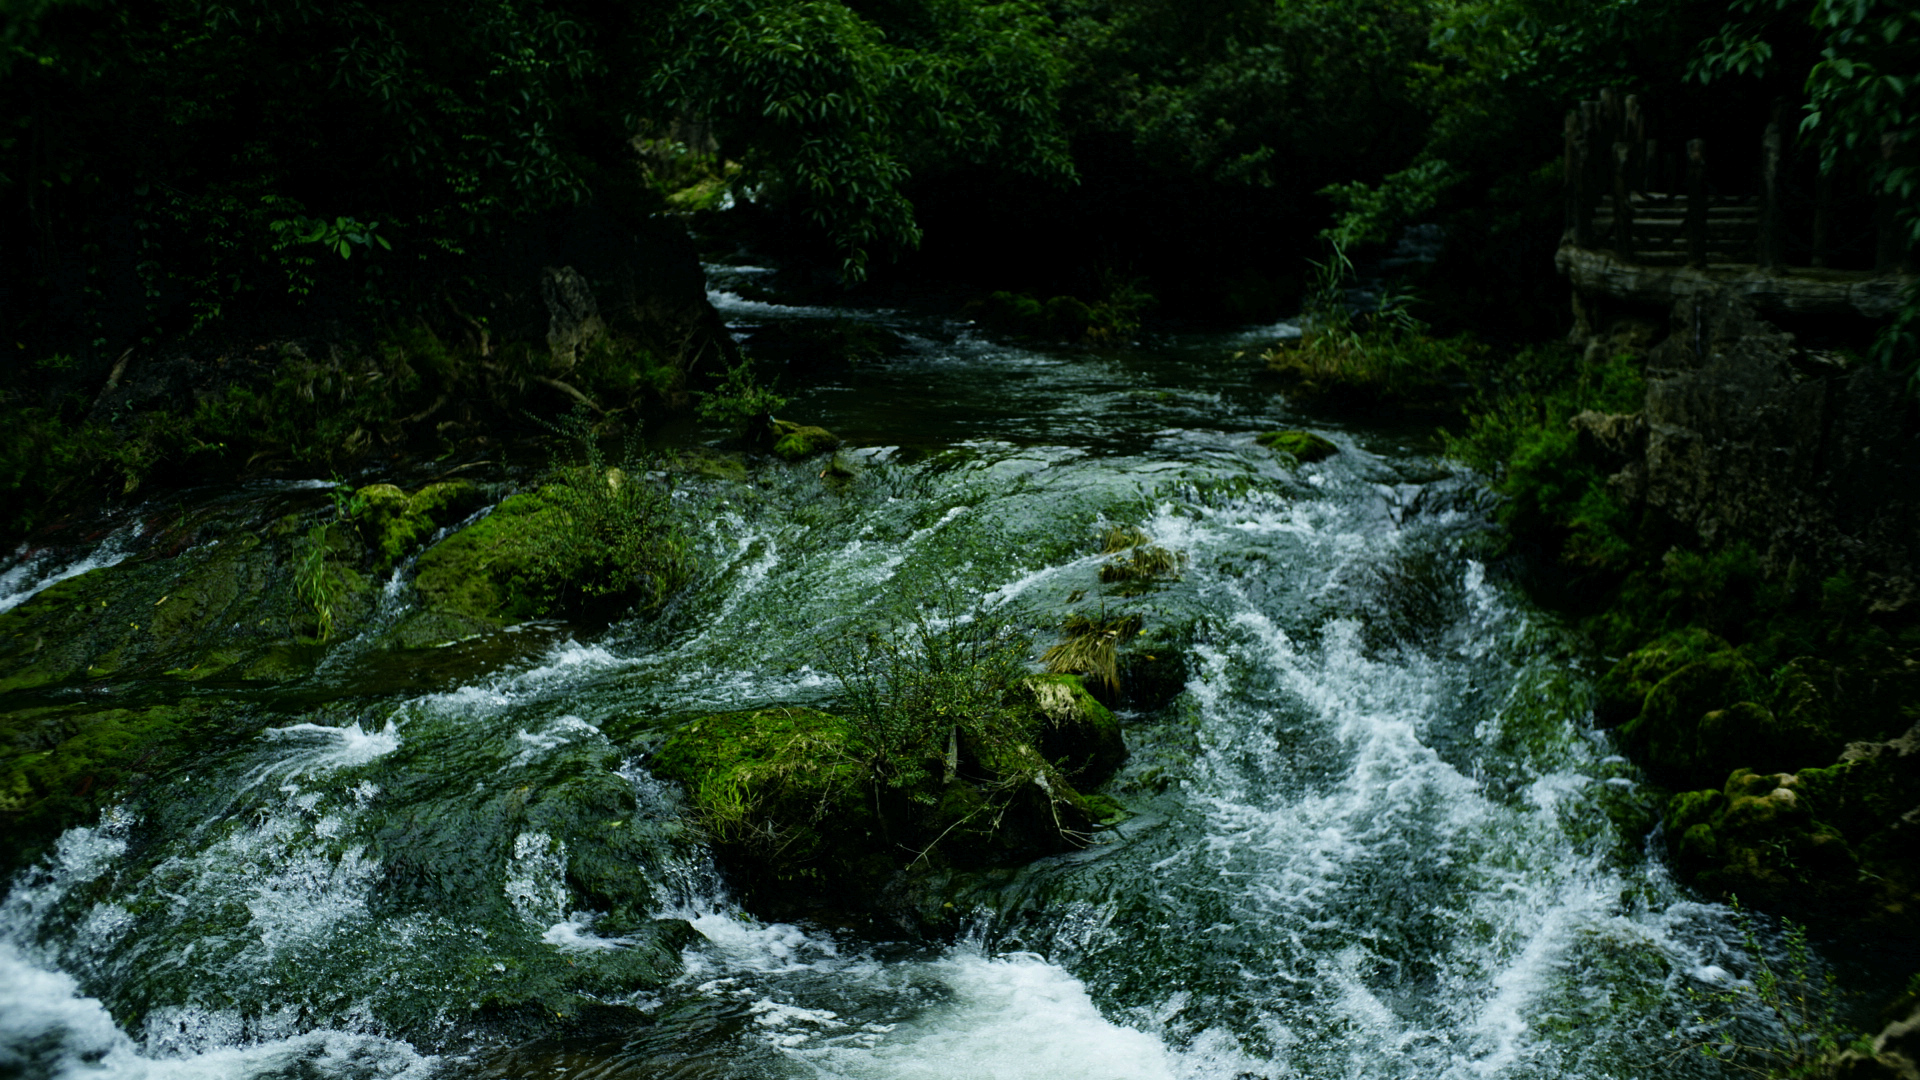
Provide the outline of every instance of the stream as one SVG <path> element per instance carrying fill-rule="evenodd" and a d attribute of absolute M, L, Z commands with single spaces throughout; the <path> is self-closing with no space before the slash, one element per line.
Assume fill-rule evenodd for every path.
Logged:
<path fill-rule="evenodd" d="M 1673 1035 L 1748 960 L 1733 912 L 1698 900 L 1668 877 L 1638 776 L 1586 712 L 1595 658 L 1484 563 L 1490 496 L 1416 431 L 1330 421 L 1295 411 L 1238 351 L 1272 340 L 1284 325 L 1096 351 L 997 343 L 960 320 L 908 312 L 789 307 L 741 299 L 753 268 L 713 268 L 713 300 L 732 324 L 853 318 L 883 324 L 907 341 L 899 355 L 829 371 L 792 396 L 785 413 L 845 436 L 847 480 L 805 464 L 755 473 L 752 488 L 707 487 L 709 573 L 656 619 L 594 631 L 532 626 L 499 661 L 427 690 L 390 687 L 350 641 L 310 678 L 230 706 L 258 735 L 222 742 L 62 838 L 55 856 L 15 880 L 0 907 L 0 1077 L 387 1078 L 1367 1078 L 1720 1076 L 1719 1068 Z M 883 924 L 766 923 L 741 909 L 686 816 L 679 791 L 644 768 L 664 718 L 782 703 L 831 708 L 840 687 L 827 662 L 858 620 L 903 595 L 961 597 L 940 616 L 1004 618 L 1048 644 L 1068 611 L 1138 614 L 1176 679 L 1119 710 L 1133 756 L 1107 789 L 1131 814 L 1084 850 L 1012 870 L 936 882 L 954 933 L 925 936 Z M 681 921 L 664 984 L 628 978 L 641 938 L 581 896 L 539 794 L 617 786 L 619 819 L 646 879 L 645 918 Z M 600 1003 L 529 1037 L 487 1009 L 497 983 L 566 977 L 591 969 L 569 992 Z M 1180 575 L 1141 592 L 1100 583 L 1102 531 L 1135 527 L 1181 559 Z M 120 535 L 5 569 L 3 604 L 120 555 Z M 1253 440 L 1277 427 L 1315 430 L 1341 452 L 1298 467 Z M 404 571 L 382 603 L 408 604 Z"/>

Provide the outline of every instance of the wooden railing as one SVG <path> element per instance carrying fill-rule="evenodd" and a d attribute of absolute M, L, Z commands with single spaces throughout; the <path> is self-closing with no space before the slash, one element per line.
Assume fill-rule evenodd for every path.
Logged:
<path fill-rule="evenodd" d="M 1696 138 L 1686 142 L 1683 154 L 1649 136 L 1647 118 L 1637 97 L 1608 90 L 1568 111 L 1565 124 L 1566 241 L 1577 248 L 1610 250 L 1621 261 L 1651 266 L 1751 265 L 1773 274 L 1787 269 L 1789 225 L 1810 224 L 1810 242 L 1798 246 L 1811 266 L 1826 267 L 1832 262 L 1839 233 L 1835 181 L 1824 173 L 1815 181 L 1811 223 L 1790 222 L 1785 173 L 1790 142 L 1790 119 L 1783 104 L 1777 105 L 1760 141 L 1755 192 L 1747 196 L 1715 193 L 1708 180 L 1706 142 Z M 1896 219 L 1894 198 L 1881 191 L 1874 201 L 1874 274 L 1907 274 L 1911 253 Z M 1889 142 L 1881 152 L 1890 159 L 1895 147 Z"/>

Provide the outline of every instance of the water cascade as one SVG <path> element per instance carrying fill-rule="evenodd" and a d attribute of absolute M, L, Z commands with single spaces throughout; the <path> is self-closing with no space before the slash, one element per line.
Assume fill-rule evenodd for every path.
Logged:
<path fill-rule="evenodd" d="M 832 1077 L 865 1078 L 1603 1077 L 1715 1075 L 1671 1033 L 1697 1010 L 1690 994 L 1741 968 L 1740 931 L 1726 909 L 1689 898 L 1642 842 L 1651 821 L 1635 772 L 1588 723 L 1590 669 L 1577 641 L 1482 564 L 1487 494 L 1408 433 L 1295 415 L 1212 335 L 1099 352 L 1000 345 L 955 322 L 907 313 L 784 308 L 736 298 L 721 282 L 714 299 L 732 320 L 865 318 L 903 335 L 903 354 L 820 376 L 788 408 L 849 438 L 844 479 L 803 463 L 685 492 L 713 501 L 706 576 L 658 617 L 588 633 L 547 626 L 514 658 L 425 693 L 364 690 L 352 642 L 312 680 L 224 705 L 241 737 L 210 740 L 200 760 L 137 789 L 13 884 L 0 910 L 0 1075 L 71 1077 Z M 940 589 L 1047 637 L 1068 611 L 1137 612 L 1172 682 L 1120 710 L 1133 756 L 1109 789 L 1131 815 L 1080 851 L 1011 871 L 932 881 L 922 889 L 951 932 L 763 921 L 740 909 L 672 786 L 644 765 L 668 718 L 775 703 L 833 707 L 836 636 L 895 597 Z M 1139 590 L 1101 584 L 1103 530 L 1132 527 L 1181 559 L 1178 572 Z M 15 556 L 0 605 L 121 555 L 120 533 L 89 550 Z M 1304 465 L 1254 443 L 1258 431 L 1311 426 L 1340 451 Z M 404 569 L 383 603 L 409 603 Z"/>

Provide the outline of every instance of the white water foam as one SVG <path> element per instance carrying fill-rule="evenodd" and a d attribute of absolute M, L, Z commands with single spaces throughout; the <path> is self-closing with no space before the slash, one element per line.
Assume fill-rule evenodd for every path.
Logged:
<path fill-rule="evenodd" d="M 263 735 L 269 740 L 290 745 L 293 750 L 257 767 L 249 774 L 241 790 L 249 790 L 265 782 L 289 783 L 300 778 L 321 776 L 342 769 L 365 765 L 398 749 L 401 739 L 394 721 L 389 720 L 381 730 L 369 733 L 357 722 L 341 727 L 303 723 L 268 729 Z"/>
<path fill-rule="evenodd" d="M 866 1080 L 1172 1080 L 1180 1074 L 1177 1062 L 1157 1037 L 1104 1019 L 1079 980 L 1039 956 L 1018 953 L 992 958 L 963 952 L 924 966 L 923 974 L 936 978 L 948 989 L 950 999 L 905 1023 L 846 1031 L 852 1026 L 830 1014 L 762 1010 L 761 1023 L 785 1032 L 774 1041 L 807 1062 L 820 1076 Z"/>
<path fill-rule="evenodd" d="M 128 546 L 142 531 L 139 522 L 113 532 L 97 546 L 78 558 L 67 559 L 62 552 L 51 548 L 32 550 L 24 543 L 16 550 L 13 563 L 0 573 L 0 614 L 8 611 L 55 584 L 94 570 L 116 565 L 130 555 Z"/>

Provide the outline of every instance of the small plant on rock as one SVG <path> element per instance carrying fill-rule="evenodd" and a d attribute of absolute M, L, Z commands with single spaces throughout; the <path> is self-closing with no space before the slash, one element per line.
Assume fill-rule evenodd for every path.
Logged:
<path fill-rule="evenodd" d="M 537 591 L 557 598 L 572 592 L 592 608 L 625 602 L 643 609 L 655 608 L 693 579 L 697 568 L 697 551 L 687 513 L 677 502 L 668 483 L 656 477 L 656 461 L 635 449 L 636 438 L 626 437 L 617 466 L 608 461 L 583 412 L 577 409 L 553 428 L 581 450 L 581 463 L 554 468 L 552 483 L 540 491 L 541 497 L 561 513 L 558 534 L 531 553 L 529 572 Z"/>
<path fill-rule="evenodd" d="M 1007 692 L 1025 673 L 1032 642 L 1009 622 L 980 612 L 948 622 L 918 610 L 902 624 L 871 628 L 841 656 L 837 673 L 846 692 L 844 713 L 871 754 L 874 771 L 890 787 L 908 789 L 916 801 L 931 802 L 927 783 L 936 776 L 951 781 L 958 769 L 961 743 L 989 749 L 1020 740 L 1026 722 Z"/>
<path fill-rule="evenodd" d="M 1838 990 L 1833 972 L 1818 973 L 1804 926 L 1785 921 L 1785 968 L 1776 968 L 1762 944 L 1752 915 L 1735 900 L 1733 908 L 1749 967 L 1748 979 L 1721 981 L 1722 989 L 1689 991 L 1700 1010 L 1691 1020 L 1686 1046 L 1742 1072 L 1772 1080 L 1798 1080 L 1833 1075 L 1834 1062 L 1847 1051 L 1872 1056 L 1871 1041 L 1846 1026 L 1837 1013 Z"/>
<path fill-rule="evenodd" d="M 745 433 L 786 404 L 787 399 L 757 381 L 751 360 L 744 359 L 739 363 L 729 368 L 726 376 L 715 390 L 695 393 L 697 415 L 705 422 L 728 427 Z"/>

